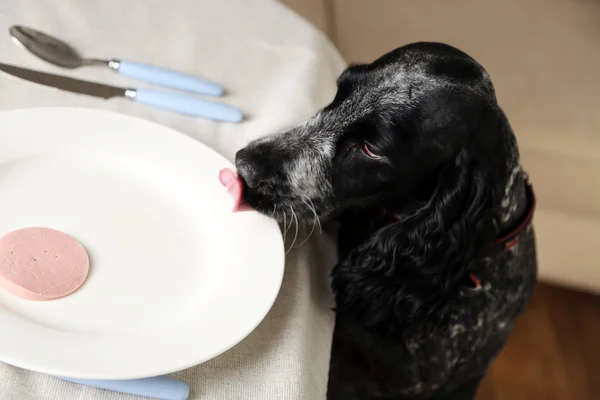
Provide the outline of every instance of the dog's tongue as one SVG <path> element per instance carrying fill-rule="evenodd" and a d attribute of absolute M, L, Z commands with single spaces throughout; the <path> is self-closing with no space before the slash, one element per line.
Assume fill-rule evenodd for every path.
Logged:
<path fill-rule="evenodd" d="M 219 179 L 222 184 L 226 187 L 234 202 L 233 212 L 244 211 L 248 211 L 253 210 L 248 204 L 244 202 L 243 197 L 243 186 L 242 181 L 236 173 L 236 172 L 230 169 L 226 168 L 219 172 Z"/>

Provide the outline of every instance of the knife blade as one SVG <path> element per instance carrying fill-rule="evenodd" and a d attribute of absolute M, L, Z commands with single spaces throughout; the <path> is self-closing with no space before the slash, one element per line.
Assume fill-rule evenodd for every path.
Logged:
<path fill-rule="evenodd" d="M 79 80 L 67 77 L 18 67 L 0 63 L 0 70 L 13 76 L 32 82 L 66 91 L 108 99 L 115 97 L 120 97 L 125 96 L 126 89 L 92 82 Z"/>
<path fill-rule="evenodd" d="M 124 97 L 136 102 L 150 106 L 167 110 L 185 115 L 201 117 L 228 122 L 241 122 L 244 114 L 239 110 L 231 106 L 194 97 L 159 90 L 136 88 L 124 88 L 62 76 L 0 63 L 0 70 L 12 76 L 31 82 L 65 91 L 107 99 Z"/>

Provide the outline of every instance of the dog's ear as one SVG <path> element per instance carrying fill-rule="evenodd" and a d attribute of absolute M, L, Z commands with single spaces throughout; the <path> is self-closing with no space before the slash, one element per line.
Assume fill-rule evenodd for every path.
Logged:
<path fill-rule="evenodd" d="M 399 336 L 423 333 L 444 319 L 453 305 L 458 290 L 468 277 L 472 262 L 493 237 L 493 227 L 490 212 L 491 193 L 488 189 L 490 185 L 486 172 L 470 160 L 466 151 L 462 151 L 441 173 L 435 192 L 429 200 L 411 215 L 404 216 L 397 222 L 386 226 L 374 233 L 368 240 L 352 251 L 334 268 L 332 284 L 336 297 L 338 314 L 352 318 L 367 329 L 374 330 L 385 336 Z"/>

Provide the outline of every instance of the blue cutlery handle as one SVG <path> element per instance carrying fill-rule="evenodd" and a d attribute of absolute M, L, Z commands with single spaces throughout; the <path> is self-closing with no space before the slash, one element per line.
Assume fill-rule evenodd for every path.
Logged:
<path fill-rule="evenodd" d="M 243 118 L 243 113 L 239 110 L 233 107 L 223 104 L 199 98 L 162 91 L 147 89 L 136 89 L 133 100 L 139 103 L 187 115 L 229 122 L 240 122 Z"/>
<path fill-rule="evenodd" d="M 115 67 L 116 71 L 125 76 L 138 80 L 175 89 L 213 96 L 221 96 L 223 93 L 223 88 L 218 84 L 193 76 L 175 71 L 136 62 L 122 61 L 113 60 L 110 65 Z"/>
<path fill-rule="evenodd" d="M 60 379 L 76 383 L 99 388 L 123 393 L 165 400 L 184 400 L 188 399 L 190 393 L 190 389 L 189 385 L 182 381 L 165 376 L 128 380 L 95 380 L 79 379 L 60 377 Z"/>

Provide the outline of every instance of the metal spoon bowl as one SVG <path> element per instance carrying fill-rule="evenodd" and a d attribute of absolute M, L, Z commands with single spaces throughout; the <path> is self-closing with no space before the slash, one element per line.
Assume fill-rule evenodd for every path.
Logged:
<path fill-rule="evenodd" d="M 16 44 L 26 49 L 43 60 L 58 66 L 69 69 L 74 69 L 83 66 L 108 66 L 109 61 L 99 59 L 83 58 L 78 51 L 66 43 L 58 39 L 33 29 L 16 25 L 9 28 L 9 33 Z"/>

